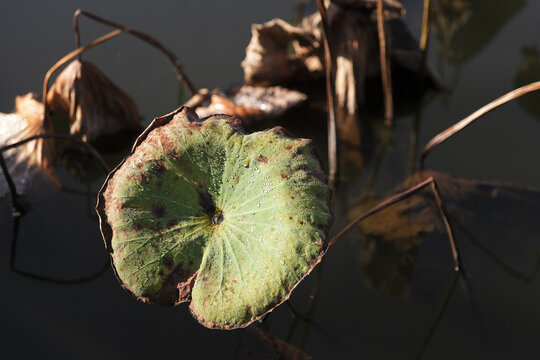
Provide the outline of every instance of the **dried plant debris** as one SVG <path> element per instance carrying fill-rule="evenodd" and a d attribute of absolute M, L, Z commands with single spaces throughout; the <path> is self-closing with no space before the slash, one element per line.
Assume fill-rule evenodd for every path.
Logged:
<path fill-rule="evenodd" d="M 217 89 L 211 93 L 206 89 L 202 89 L 185 104 L 185 106 L 191 107 L 201 118 L 216 114 L 223 114 L 232 115 L 240 117 L 245 125 L 249 126 L 255 123 L 280 116 L 303 103 L 307 100 L 306 95 L 300 92 L 294 90 L 290 90 L 280 86 L 258 87 L 245 84 L 237 88 L 233 88 L 223 93 Z"/>
<path fill-rule="evenodd" d="M 49 108 L 54 112 L 60 112 L 69 113 L 70 119 L 70 133 L 88 142 L 93 142 L 103 136 L 107 136 L 126 131 L 137 131 L 141 128 L 139 115 L 135 104 L 132 99 L 110 80 L 106 76 L 98 67 L 88 61 L 74 60 L 58 76 L 48 93 L 47 100 Z"/>
<path fill-rule="evenodd" d="M 294 288 L 321 259 L 327 249 L 327 238 L 332 216 L 329 208 L 330 192 L 318 157 L 310 140 L 291 138 L 282 127 L 250 134 L 244 134 L 238 119 L 223 115 L 213 116 L 201 122 L 191 109 L 183 107 L 168 115 L 156 119 L 138 139 L 131 153 L 109 176 L 99 194 L 97 210 L 101 220 L 101 230 L 116 273 L 123 286 L 141 301 L 157 304 L 173 305 L 192 300 L 190 308 L 195 318 L 207 327 L 226 329 L 243 327 L 262 317 L 287 299 Z"/>
<path fill-rule="evenodd" d="M 37 96 L 33 93 L 29 93 L 25 95 L 16 97 L 14 113 L 4 114 L 0 113 L 0 146 L 12 144 L 29 137 L 41 134 L 45 132 L 44 118 L 44 107 L 42 103 L 37 100 Z M 46 169 L 50 168 L 54 162 L 54 156 L 53 140 L 38 139 L 9 150 L 3 153 L 7 163 L 9 171 L 16 184 L 17 190 L 22 194 L 25 190 L 25 186 L 33 175 L 39 168 Z M 7 186 L 3 180 L 0 180 L 0 196 L 7 192 Z"/>
<path fill-rule="evenodd" d="M 533 46 L 526 46 L 522 48 L 522 55 L 518 70 L 514 79 L 514 86 L 517 88 L 540 80 L 540 53 L 537 47 Z M 529 114 L 537 119 L 540 119 L 540 92 L 534 92 L 521 97 L 517 100 L 521 107 Z"/>
<path fill-rule="evenodd" d="M 241 65 L 244 70 L 245 81 L 250 84 L 269 85 L 287 84 L 292 80 L 312 76 L 315 72 L 321 77 L 323 68 L 320 59 L 320 42 L 315 38 L 315 34 L 311 33 L 302 27 L 295 27 L 280 19 L 275 19 L 263 24 L 252 24 L 252 37 L 246 49 L 246 56 Z"/>
<path fill-rule="evenodd" d="M 497 34 L 527 3 L 523 0 L 432 0 L 432 22 L 439 44 L 440 51 L 447 60 L 458 65 L 464 63 L 478 54 L 495 38 Z"/>
<path fill-rule="evenodd" d="M 405 189 L 412 183 L 433 176 L 437 183 L 448 209 L 454 226 L 460 224 L 460 240 L 464 241 L 463 230 L 474 233 L 477 239 L 494 250 L 498 250 L 503 257 L 506 250 L 511 247 L 522 246 L 531 248 L 531 264 L 540 244 L 536 236 L 537 232 L 531 231 L 531 226 L 538 227 L 537 217 L 540 212 L 540 191 L 515 185 L 468 180 L 433 171 L 424 171 L 413 176 L 397 189 L 396 193 Z M 405 295 L 409 288 L 417 250 L 428 235 L 436 235 L 441 238 L 441 244 L 444 243 L 444 227 L 439 211 L 431 193 L 424 191 L 408 199 L 398 203 L 360 222 L 359 227 L 364 235 L 361 242 L 361 253 L 360 260 L 366 283 L 380 293 L 390 296 Z M 353 210 L 349 215 L 351 219 L 375 205 L 380 200 L 371 200 Z M 521 239 L 518 244 L 514 239 Z"/>
<path fill-rule="evenodd" d="M 275 19 L 263 24 L 257 24 L 252 26 L 252 38 L 246 50 L 246 57 L 242 63 L 246 83 L 268 85 L 290 85 L 301 88 L 311 81 L 323 78 L 323 63 L 321 21 L 319 12 L 303 19 L 300 25 L 295 27 L 279 19 Z M 376 1 L 338 1 L 331 4 L 328 9 L 328 20 L 335 78 L 336 99 L 339 106 L 347 108 L 351 114 L 355 113 L 359 104 L 365 104 L 365 82 L 367 78 L 380 76 L 380 68 L 378 38 L 375 10 Z M 385 1 L 385 15 L 387 23 L 390 60 L 393 68 L 415 74 L 423 73 L 428 86 L 439 88 L 439 83 L 430 70 L 423 70 L 422 56 L 417 43 L 401 19 L 404 9 L 397 1 Z"/>

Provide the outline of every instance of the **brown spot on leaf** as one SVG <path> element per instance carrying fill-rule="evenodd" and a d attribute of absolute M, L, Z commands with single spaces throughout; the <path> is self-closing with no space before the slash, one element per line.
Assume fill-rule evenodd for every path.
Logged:
<path fill-rule="evenodd" d="M 151 207 L 151 210 L 155 217 L 159 218 L 163 218 L 167 215 L 165 207 L 163 204 L 156 204 Z"/>
<path fill-rule="evenodd" d="M 262 155 L 260 155 L 257 160 L 258 160 L 258 162 L 268 163 L 268 158 Z"/>
<path fill-rule="evenodd" d="M 163 260 L 163 264 L 168 268 L 172 268 L 174 266 L 174 262 L 172 258 L 168 257 L 164 257 Z"/>
<path fill-rule="evenodd" d="M 167 228 L 169 228 L 169 229 L 173 227 L 178 224 L 178 223 L 177 219 L 172 218 L 168 220 L 166 224 Z"/>
<path fill-rule="evenodd" d="M 199 196 L 198 201 L 199 205 L 203 208 L 203 210 L 208 216 L 213 217 L 216 211 L 216 208 L 212 197 L 207 188 L 203 189 L 202 190 L 202 186 L 198 186 L 196 190 L 197 190 Z"/>
<path fill-rule="evenodd" d="M 161 177 L 166 171 L 167 170 L 164 163 L 161 161 L 154 161 L 151 166 L 151 172 L 157 176 Z"/>
<path fill-rule="evenodd" d="M 245 310 L 246 313 L 252 316 L 253 314 L 251 305 L 246 305 Z"/>

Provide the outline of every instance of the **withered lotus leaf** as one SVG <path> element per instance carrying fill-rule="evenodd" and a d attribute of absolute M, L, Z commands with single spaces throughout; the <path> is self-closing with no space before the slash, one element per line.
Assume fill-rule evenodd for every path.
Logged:
<path fill-rule="evenodd" d="M 0 113 L 0 145 L 6 145 L 15 143 L 29 137 L 41 134 L 46 131 L 46 125 L 44 119 L 44 105 L 37 99 L 37 95 L 33 93 L 29 93 L 25 95 L 17 96 L 15 102 L 15 109 L 13 113 L 7 114 Z M 54 163 L 54 148 L 53 140 L 47 139 L 39 139 L 27 143 L 16 148 L 7 151 L 4 155 L 9 158 L 13 158 L 13 163 L 10 167 L 10 171 L 15 173 L 24 172 L 32 167 L 37 166 L 43 169 L 49 169 Z"/>
<path fill-rule="evenodd" d="M 172 305 L 191 300 L 190 309 L 195 318 L 206 327 L 228 329 L 243 327 L 262 317 L 288 298 L 293 289 L 321 259 L 327 248 L 327 238 L 332 219 L 329 203 L 331 194 L 318 157 L 310 140 L 292 138 L 280 127 L 245 135 L 238 120 L 231 116 L 215 115 L 201 121 L 191 109 L 183 107 L 168 115 L 155 119 L 137 140 L 131 153 L 109 176 L 99 193 L 97 209 L 100 218 L 101 230 L 118 278 L 124 287 L 141 301 L 157 304 Z"/>
<path fill-rule="evenodd" d="M 296 107 L 307 100 L 307 96 L 303 93 L 278 86 L 260 87 L 243 84 L 240 88 L 233 89 L 224 93 L 216 89 L 210 94 L 207 89 L 202 89 L 199 93 L 194 95 L 185 105 L 190 107 L 201 117 L 206 117 L 215 114 L 223 114 L 234 115 L 240 117 L 243 123 L 249 126 L 261 121 L 277 117 Z"/>
<path fill-rule="evenodd" d="M 48 92 L 47 99 L 48 105 L 51 111 L 69 113 L 70 119 L 70 133 L 80 137 L 85 141 L 92 142 L 101 137 L 118 133 L 122 131 L 140 130 L 140 118 L 135 104 L 131 98 L 109 79 L 105 75 L 97 66 L 87 61 L 74 60 L 60 73 Z"/>

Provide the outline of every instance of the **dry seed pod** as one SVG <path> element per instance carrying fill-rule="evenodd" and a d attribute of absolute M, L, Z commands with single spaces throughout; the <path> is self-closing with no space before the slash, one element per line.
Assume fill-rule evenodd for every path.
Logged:
<path fill-rule="evenodd" d="M 110 80 L 106 76 L 98 67 L 87 61 L 75 60 L 68 65 L 56 79 L 47 95 L 47 102 L 52 112 L 67 112 L 70 116 L 70 133 L 80 137 L 85 141 L 92 142 L 101 137 L 125 131 L 132 131 L 140 129 L 139 115 L 135 104 L 132 99 Z"/>

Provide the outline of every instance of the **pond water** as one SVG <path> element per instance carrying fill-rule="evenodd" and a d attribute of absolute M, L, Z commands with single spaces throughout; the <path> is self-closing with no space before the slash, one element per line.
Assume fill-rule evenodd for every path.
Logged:
<path fill-rule="evenodd" d="M 276 309 L 259 327 L 317 359 L 357 358 L 376 359 L 415 358 L 420 351 L 423 359 L 461 358 L 520 359 L 540 357 L 537 338 L 540 331 L 540 276 L 534 276 L 540 244 L 540 186 L 540 134 L 539 101 L 515 101 L 496 110 L 439 147 L 427 158 L 426 167 L 453 177 L 441 176 L 441 190 L 447 201 L 469 281 L 455 281 L 451 254 L 444 232 L 434 231 L 399 245 L 354 231 L 328 251 L 321 265 L 293 292 L 291 300 L 299 314 L 308 314 L 310 323 L 297 319 L 285 304 Z M 170 309 L 138 303 L 121 288 L 110 269 L 94 280 L 83 284 L 59 284 L 31 278 L 11 270 L 14 230 L 18 229 L 15 268 L 20 271 L 54 279 L 75 279 L 96 273 L 108 262 L 94 210 L 95 197 L 105 178 L 97 172 L 89 179 L 77 181 L 64 167 L 57 167 L 59 179 L 69 191 L 61 191 L 38 179 L 29 184 L 30 211 L 15 223 L 11 217 L 9 196 L 0 197 L 0 281 L 3 289 L 0 301 L 0 351 L 3 358 L 107 359 L 181 357 L 267 358 L 269 354 L 252 349 L 261 335 L 251 330 L 221 331 L 205 329 L 194 320 L 185 304 Z M 540 21 L 540 2 L 508 0 L 471 0 L 465 16 L 435 15 L 427 61 L 447 91 L 427 95 L 420 108 L 397 114 L 388 147 L 374 144 L 370 156 L 360 159 L 357 149 L 343 151 L 341 184 L 334 195 L 334 234 L 346 225 L 360 203 L 361 196 L 375 174 L 372 190 L 381 199 L 410 175 L 412 143 L 415 134 L 420 149 L 430 138 L 483 105 L 524 83 L 539 80 Z M 241 62 L 250 36 L 250 25 L 279 17 L 291 22 L 299 15 L 295 1 L 88 1 L 54 1 L 5 1 L 0 4 L 0 112 L 11 112 L 15 96 L 39 90 L 47 69 L 75 46 L 70 17 L 78 7 L 151 34 L 179 56 L 196 87 L 225 88 L 242 80 Z M 85 54 L 85 58 L 95 63 L 134 99 L 146 123 L 178 107 L 178 88 L 173 69 L 161 54 L 135 39 L 121 36 Z M 326 152 L 325 115 L 312 107 L 259 127 L 284 126 L 296 136 L 313 138 L 323 158 Z M 422 14 L 421 1 L 403 1 L 407 12 L 404 19 L 412 33 L 419 37 Z M 83 43 L 109 30 L 83 19 L 80 23 Z M 105 158 L 114 167 L 127 152 L 126 148 Z M 367 120 L 382 128 L 381 112 L 371 111 Z M 498 186 L 458 179 L 474 179 L 507 184 Z M 316 3 L 308 0 L 304 13 L 314 12 Z"/>

